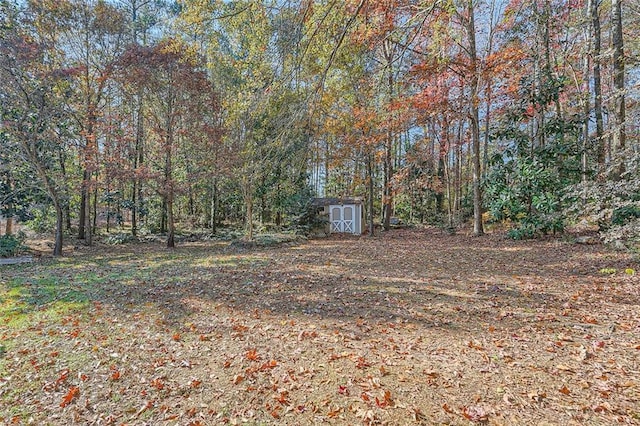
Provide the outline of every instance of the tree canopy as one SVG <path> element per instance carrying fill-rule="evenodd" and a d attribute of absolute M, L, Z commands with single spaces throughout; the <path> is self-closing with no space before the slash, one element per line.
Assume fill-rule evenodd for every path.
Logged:
<path fill-rule="evenodd" d="M 249 239 L 256 229 L 296 227 L 311 197 L 353 196 L 364 198 L 369 234 L 379 225 L 388 230 L 394 217 L 409 223 L 437 224 L 452 229 L 470 221 L 477 236 L 491 223 L 506 223 L 512 238 L 528 238 L 561 231 L 568 225 L 582 221 L 598 226 L 608 240 L 621 239 L 635 245 L 640 237 L 638 62 L 640 43 L 640 3 L 611 0 L 459 0 L 418 2 L 411 0 L 264 0 L 212 1 L 78 0 L 0 1 L 0 98 L 2 117 L 0 132 L 0 210 L 10 234 L 12 220 L 32 221 L 56 234 L 55 254 L 61 253 L 64 234 L 75 235 L 89 245 L 94 234 L 117 232 L 135 237 L 143 232 L 166 233 L 168 246 L 173 247 L 176 232 L 208 229 L 214 233 L 221 225 L 242 224 Z"/>

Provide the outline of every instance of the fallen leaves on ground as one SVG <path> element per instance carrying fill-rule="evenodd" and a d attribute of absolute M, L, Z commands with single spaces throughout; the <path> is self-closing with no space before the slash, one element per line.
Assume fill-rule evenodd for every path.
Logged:
<path fill-rule="evenodd" d="M 170 251 L 151 244 L 132 247 L 84 249 L 72 257 L 35 264 L 3 267 L 0 288 L 0 423 L 65 425 L 70 424 L 165 424 L 198 425 L 237 424 L 477 424 L 637 424 L 640 420 L 640 373 L 636 367 L 640 346 L 640 276 L 624 272 L 639 269 L 631 257 L 599 246 L 572 245 L 559 239 L 513 243 L 494 235 L 476 238 L 423 229 L 393 231 L 374 238 L 333 237 L 296 246 L 242 250 L 217 243 L 196 243 Z M 601 274 L 604 268 L 621 272 Z"/>

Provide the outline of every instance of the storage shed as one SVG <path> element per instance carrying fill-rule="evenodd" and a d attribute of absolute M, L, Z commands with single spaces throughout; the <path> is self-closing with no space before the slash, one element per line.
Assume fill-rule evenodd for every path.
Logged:
<path fill-rule="evenodd" d="M 321 213 L 328 218 L 328 233 L 347 233 L 357 235 L 362 234 L 363 214 L 363 203 L 361 198 L 318 198 L 314 200 L 314 205 L 322 209 Z"/>

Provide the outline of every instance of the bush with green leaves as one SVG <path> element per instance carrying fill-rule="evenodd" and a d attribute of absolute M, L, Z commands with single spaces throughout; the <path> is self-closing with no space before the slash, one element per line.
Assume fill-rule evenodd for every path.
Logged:
<path fill-rule="evenodd" d="M 564 223 L 561 211 L 561 193 L 562 183 L 556 168 L 539 160 L 525 157 L 495 163 L 487 182 L 486 189 L 487 206 L 493 218 L 500 221 L 508 221 L 515 225 L 509 233 L 509 237 L 516 239 L 527 239 L 550 233 L 561 232 L 564 228 Z"/>
<path fill-rule="evenodd" d="M 564 227 L 564 218 L 562 206 L 562 195 L 566 187 L 580 180 L 581 174 L 580 162 L 581 152 L 579 141 L 580 121 L 574 118 L 564 119 L 548 114 L 543 122 L 538 122 L 537 133 L 531 131 L 535 111 L 553 111 L 552 107 L 563 88 L 564 81 L 548 75 L 544 88 L 532 91 L 532 82 L 527 80 L 521 82 L 522 100 L 494 132 L 493 138 L 505 148 L 493 156 L 485 182 L 485 206 L 496 221 L 509 221 L 514 226 L 508 234 L 513 239 L 526 239 L 563 231 Z"/>
<path fill-rule="evenodd" d="M 52 206 L 48 204 L 42 204 L 44 205 L 37 206 L 33 209 L 31 218 L 25 223 L 27 227 L 34 231 L 34 232 L 43 234 L 52 232 L 56 228 L 55 213 Z"/>
<path fill-rule="evenodd" d="M 319 208 L 314 203 L 314 195 L 313 191 L 309 186 L 305 186 L 297 192 L 286 199 L 285 207 L 288 220 L 288 228 L 300 234 L 309 236 L 315 230 L 324 227 L 328 221 L 323 219 L 319 214 Z"/>
<path fill-rule="evenodd" d="M 23 244 L 26 239 L 26 235 L 22 232 L 17 233 L 19 234 L 13 235 L 6 235 L 0 236 L 0 257 L 12 257 L 20 254 L 27 251 L 27 247 Z"/>
<path fill-rule="evenodd" d="M 621 226 L 626 224 L 636 219 L 640 218 L 640 203 L 636 203 L 619 207 L 613 210 L 611 221 L 611 224 L 615 226 Z"/>

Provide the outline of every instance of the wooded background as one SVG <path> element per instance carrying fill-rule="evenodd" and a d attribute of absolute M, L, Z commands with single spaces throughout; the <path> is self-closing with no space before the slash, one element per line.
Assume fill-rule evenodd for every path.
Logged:
<path fill-rule="evenodd" d="M 255 227 L 300 227 L 312 196 L 358 196 L 366 198 L 367 219 L 388 228 L 392 216 L 410 223 L 437 224 L 453 228 L 472 219 L 474 233 L 480 235 L 486 222 L 508 222 L 513 238 L 527 238 L 558 231 L 583 219 L 599 226 L 606 241 L 621 240 L 633 245 L 640 235 L 640 179 L 638 163 L 640 5 L 639 1 L 363 0 L 183 0 L 179 1 L 125 0 L 0 0 L 0 207 L 3 217 L 24 220 L 37 230 L 56 233 L 55 255 L 61 253 L 65 232 L 91 244 L 93 235 L 107 232 L 166 233 L 168 246 L 173 246 L 176 230 L 216 229 L 222 224 L 243 224 L 250 239 Z M 4 233 L 11 234 L 13 219 L 5 219 Z"/>

